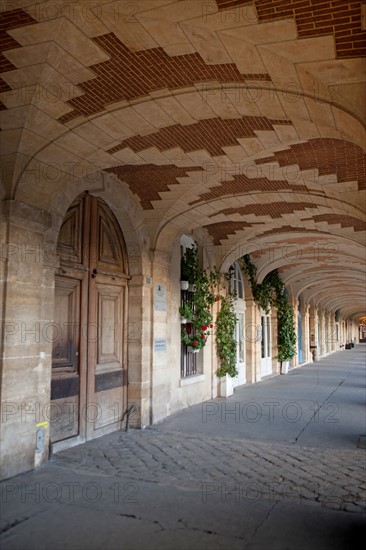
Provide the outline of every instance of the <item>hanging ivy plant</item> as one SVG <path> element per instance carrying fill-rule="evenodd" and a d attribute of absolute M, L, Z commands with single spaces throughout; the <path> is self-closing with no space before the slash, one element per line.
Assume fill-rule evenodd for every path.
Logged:
<path fill-rule="evenodd" d="M 252 263 L 249 255 L 244 255 L 241 260 L 241 265 L 243 270 L 250 282 L 254 301 L 261 308 L 268 314 L 271 306 L 277 306 L 277 317 L 278 355 L 277 357 L 280 362 L 291 360 L 296 353 L 296 343 L 297 339 L 296 335 L 294 317 L 294 311 L 293 306 L 289 303 L 285 292 L 285 288 L 284 284 L 280 278 L 277 270 L 272 271 L 266 275 L 261 284 L 257 283 L 257 267 Z"/>
<path fill-rule="evenodd" d="M 218 283 L 218 276 L 215 270 L 207 273 L 207 271 L 198 267 L 198 251 L 197 242 L 193 247 L 186 250 L 181 263 L 181 277 L 186 276 L 190 283 L 194 284 L 195 290 L 188 293 L 189 296 L 186 301 L 179 309 L 180 313 L 185 313 L 186 310 L 190 309 L 189 323 L 182 327 L 181 332 L 181 340 L 184 345 L 192 347 L 194 349 L 201 349 L 205 346 L 208 337 L 213 326 L 212 306 L 217 298 L 216 287 Z"/>
<path fill-rule="evenodd" d="M 276 300 L 278 325 L 278 353 L 277 357 L 280 362 L 291 360 L 296 353 L 296 343 L 297 339 L 295 330 L 294 315 L 294 309 L 292 305 L 288 303 L 287 297 L 284 293 L 284 287 L 282 291 L 278 291 Z"/>
<path fill-rule="evenodd" d="M 216 320 L 216 347 L 220 365 L 216 372 L 217 377 L 222 377 L 227 374 L 234 378 L 238 373 L 236 367 L 237 343 L 235 337 L 235 333 L 237 318 L 234 310 L 233 295 L 231 294 L 225 297 L 221 297 L 221 307 Z"/>
<path fill-rule="evenodd" d="M 187 248 L 181 258 L 181 281 L 187 281 L 191 284 L 193 284 L 197 276 L 199 270 L 198 263 L 198 246 L 196 242 L 191 248 Z"/>

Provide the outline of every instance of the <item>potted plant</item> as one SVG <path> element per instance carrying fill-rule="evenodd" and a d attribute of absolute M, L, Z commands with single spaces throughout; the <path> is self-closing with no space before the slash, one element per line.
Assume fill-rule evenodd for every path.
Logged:
<path fill-rule="evenodd" d="M 221 307 L 216 320 L 216 344 L 217 354 L 220 365 L 215 374 L 221 379 L 220 386 L 220 395 L 225 398 L 233 394 L 233 389 L 232 380 L 238 373 L 236 366 L 237 343 L 235 337 L 235 333 L 237 318 L 234 309 L 234 296 L 231 294 L 225 297 L 221 297 Z"/>
<path fill-rule="evenodd" d="M 196 289 L 195 293 L 191 295 L 189 302 L 185 301 L 179 310 L 182 316 L 189 319 L 189 323 L 182 330 L 182 343 L 188 347 L 189 351 L 198 351 L 204 347 L 210 334 L 210 329 L 213 329 L 212 318 L 212 306 L 216 299 L 215 288 L 218 280 L 218 276 L 214 270 L 207 274 L 206 270 L 195 267 L 195 277 L 194 282 Z"/>
<path fill-rule="evenodd" d="M 192 306 L 187 302 L 185 302 L 179 309 L 179 311 L 181 315 L 181 323 L 183 324 L 187 324 L 185 323 L 190 322 L 193 316 Z"/>
<path fill-rule="evenodd" d="M 181 258 L 181 289 L 186 291 L 189 287 L 189 285 L 194 285 L 198 270 L 198 253 L 197 242 L 191 248 L 187 248 Z"/>
<path fill-rule="evenodd" d="M 206 345 L 207 337 L 210 333 L 206 330 L 202 330 L 198 332 L 192 331 L 192 327 L 187 326 L 182 328 L 181 335 L 181 340 L 183 344 L 187 346 L 189 352 L 197 353 Z"/>

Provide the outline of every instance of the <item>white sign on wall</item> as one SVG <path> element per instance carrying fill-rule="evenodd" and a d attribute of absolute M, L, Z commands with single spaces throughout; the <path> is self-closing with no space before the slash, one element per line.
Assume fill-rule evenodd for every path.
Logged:
<path fill-rule="evenodd" d="M 166 311 L 166 286 L 158 284 L 157 283 L 154 287 L 154 309 L 158 311 Z"/>
<path fill-rule="evenodd" d="M 155 338 L 154 341 L 154 351 L 157 352 L 166 352 L 167 350 L 166 339 L 164 338 Z"/>

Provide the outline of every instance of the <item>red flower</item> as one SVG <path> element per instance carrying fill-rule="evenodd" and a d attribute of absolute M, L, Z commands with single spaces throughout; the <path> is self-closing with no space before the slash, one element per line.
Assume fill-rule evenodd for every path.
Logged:
<path fill-rule="evenodd" d="M 215 297 L 215 301 L 219 301 L 220 300 L 220 296 L 219 295 Z"/>
<path fill-rule="evenodd" d="M 194 341 L 193 344 L 194 348 L 195 347 L 198 345 L 198 341 Z"/>
<path fill-rule="evenodd" d="M 205 339 L 205 335 L 203 333 L 201 336 L 201 339 Z"/>
<path fill-rule="evenodd" d="M 213 324 L 212 323 L 208 326 L 212 329 L 213 328 Z"/>
<path fill-rule="evenodd" d="M 207 327 L 208 326 L 205 325 L 201 326 L 201 329 L 204 331 L 208 330 L 207 329 Z"/>

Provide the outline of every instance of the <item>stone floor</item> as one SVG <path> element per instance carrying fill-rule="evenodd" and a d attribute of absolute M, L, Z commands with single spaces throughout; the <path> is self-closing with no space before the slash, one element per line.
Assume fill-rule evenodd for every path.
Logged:
<path fill-rule="evenodd" d="M 359 442 L 366 433 L 365 398 L 365 345 L 358 345 L 354 349 L 341 351 L 315 363 L 291 370 L 287 375 L 269 378 L 258 384 L 237 388 L 233 396 L 226 399 L 214 399 L 175 414 L 164 421 L 142 431 L 132 430 L 115 433 L 54 455 L 49 463 L 34 471 L 2 482 L 2 550 L 27 549 L 93 550 L 204 549 L 339 549 L 358 548 L 356 541 L 365 528 L 366 508 L 366 451 Z"/>

